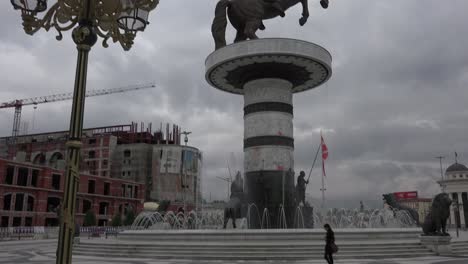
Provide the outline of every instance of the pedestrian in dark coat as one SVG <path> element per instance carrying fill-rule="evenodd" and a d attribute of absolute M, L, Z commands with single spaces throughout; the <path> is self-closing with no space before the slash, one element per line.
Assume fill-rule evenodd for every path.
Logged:
<path fill-rule="evenodd" d="M 328 264 L 332 264 L 334 263 L 333 259 L 334 247 L 336 247 L 335 244 L 335 240 L 334 233 L 332 229 L 329 224 L 325 224 L 324 227 L 324 228 L 326 231 L 326 239 L 325 237 L 326 242 L 325 249 L 325 253 L 324 257 Z"/>

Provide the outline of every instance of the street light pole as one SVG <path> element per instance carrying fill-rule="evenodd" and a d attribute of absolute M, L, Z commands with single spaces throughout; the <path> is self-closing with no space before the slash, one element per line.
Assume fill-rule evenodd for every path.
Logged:
<path fill-rule="evenodd" d="M 52 27 L 58 31 L 57 41 L 63 38 L 62 31 L 73 29 L 72 37 L 77 47 L 78 53 L 69 133 L 66 145 L 67 149 L 64 195 L 60 225 L 59 241 L 57 247 L 57 253 L 56 264 L 63 264 L 72 263 L 72 246 L 75 224 L 75 204 L 79 181 L 79 169 L 85 100 L 88 60 L 89 52 L 99 36 L 104 39 L 103 46 L 108 47 L 107 40 L 111 39 L 115 42 L 119 41 L 124 50 L 129 50 L 133 44 L 137 31 L 144 31 L 148 23 L 147 19 L 150 11 L 155 9 L 160 0 L 103 1 L 99 0 L 58 0 L 48 9 L 47 0 L 10 0 L 14 9 L 21 10 L 24 31 L 29 35 L 33 35 L 42 28 L 48 31 Z M 43 18 L 38 18 L 36 14 L 47 11 Z"/>
<path fill-rule="evenodd" d="M 434 157 L 438 159 L 439 159 L 440 163 L 440 167 L 441 179 L 441 184 L 442 192 L 445 192 L 445 183 L 443 182 L 444 180 L 443 172 L 442 163 L 442 159 L 446 158 L 443 156 L 437 156 L 439 157 Z"/>
<path fill-rule="evenodd" d="M 454 207 L 456 211 L 454 214 L 456 230 L 457 239 L 459 236 L 459 218 L 461 218 L 456 216 L 458 215 L 459 217 L 460 212 L 459 208 L 460 204 L 459 205 L 458 201 L 455 201 L 453 204 Z"/>
<path fill-rule="evenodd" d="M 184 139 L 185 146 L 187 146 L 188 140 L 188 135 L 189 135 L 193 132 L 188 131 L 184 131 L 180 133 L 183 134 L 185 136 Z"/>
<path fill-rule="evenodd" d="M 72 253 L 72 244 L 75 225 L 74 226 L 75 219 L 74 215 L 76 204 L 76 195 L 78 190 L 79 180 L 79 168 L 81 148 L 82 144 L 81 139 L 83 127 L 83 123 L 85 100 L 87 74 L 88 56 L 90 50 L 97 40 L 97 36 L 90 20 L 90 4 L 91 0 L 86 0 L 84 5 L 83 16 L 78 27 L 73 30 L 72 37 L 77 46 L 78 52 L 77 64 L 73 99 L 71 115 L 69 136 L 67 144 L 67 149 L 66 172 L 64 196 L 62 211 L 62 220 L 60 224 L 60 229 L 56 264 L 67 263 L 71 263 Z"/>

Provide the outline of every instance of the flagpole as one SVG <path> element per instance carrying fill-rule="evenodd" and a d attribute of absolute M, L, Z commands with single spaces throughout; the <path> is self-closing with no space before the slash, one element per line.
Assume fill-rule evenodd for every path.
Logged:
<path fill-rule="evenodd" d="M 326 191 L 325 187 L 324 178 L 324 174 L 323 167 L 324 169 L 323 161 L 324 163 L 323 158 L 322 156 L 322 189 L 321 187 L 322 195 L 322 212 L 325 208 L 325 189 Z"/>
<path fill-rule="evenodd" d="M 322 153 L 321 157 L 322 161 L 322 189 L 321 187 L 322 195 L 322 211 L 324 211 L 325 207 L 325 189 L 324 174 L 325 176 L 324 167 L 324 155 L 323 150 L 324 152 L 324 146 L 323 148 L 324 143 L 323 138 L 322 131 L 320 131 L 321 141 L 321 145 Z M 328 151 L 327 154 L 328 156 Z"/>
<path fill-rule="evenodd" d="M 321 141 L 320 143 L 317 150 L 312 166 L 309 172 L 309 174 L 307 182 L 308 182 L 311 176 L 311 174 L 315 165 L 319 152 L 321 148 L 321 143 L 322 145 Z"/>

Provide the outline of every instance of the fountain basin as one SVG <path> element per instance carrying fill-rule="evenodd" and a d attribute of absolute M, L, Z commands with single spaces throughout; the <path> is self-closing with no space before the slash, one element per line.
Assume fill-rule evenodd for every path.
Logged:
<path fill-rule="evenodd" d="M 119 240 L 131 242 L 145 241 L 154 243 L 161 242 L 187 242 L 191 241 L 199 243 L 205 242 L 234 243 L 258 242 L 273 243 L 277 241 L 281 243 L 313 243 L 324 241 L 325 232 L 321 229 L 274 229 L 238 230 L 230 229 L 228 230 L 130 230 L 119 234 Z M 418 241 L 421 233 L 420 228 L 368 228 L 364 229 L 334 229 L 336 240 L 340 243 L 362 241 L 390 241 L 397 242 L 402 240 L 409 241 L 407 240 Z"/>
<path fill-rule="evenodd" d="M 104 240 L 84 240 L 74 247 L 74 254 L 106 258 L 110 256 L 131 259 L 183 259 L 196 260 L 255 261 L 286 261 L 323 259 L 324 241 L 325 231 L 318 229 L 267 229 L 265 230 L 142 230 L 126 231 L 120 234 L 118 239 Z M 410 257 L 434 256 L 435 254 L 421 244 L 419 239 L 420 229 L 416 228 L 401 229 L 395 228 L 387 228 L 383 229 L 335 229 L 336 241 L 340 248 L 338 255 L 341 259 L 373 258 L 377 259 L 397 257 L 401 258 Z"/>

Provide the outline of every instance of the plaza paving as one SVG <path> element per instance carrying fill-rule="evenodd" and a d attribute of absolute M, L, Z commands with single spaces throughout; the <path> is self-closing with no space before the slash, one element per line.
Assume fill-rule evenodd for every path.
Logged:
<path fill-rule="evenodd" d="M 33 241 L 22 241 L 0 242 L 0 263 L 23 263 L 46 264 L 55 263 L 56 240 L 37 240 Z M 106 264 L 116 263 L 143 264 L 174 264 L 197 263 L 206 263 L 210 264 L 225 263 L 237 263 L 241 264 L 254 263 L 270 263 L 274 264 L 278 263 L 290 263 L 303 264 L 308 263 L 312 264 L 325 262 L 320 260 L 298 261 L 294 262 L 290 261 L 206 261 L 195 260 L 193 261 L 181 260 L 160 260 L 136 259 L 132 260 L 113 258 L 110 255 L 109 258 L 102 258 L 78 256 L 73 258 L 73 263 L 78 264 L 89 264 L 93 263 Z M 358 264 L 437 264 L 464 264 L 468 263 L 468 257 L 429 257 L 409 259 L 397 259 L 399 258 L 384 260 L 348 260 L 340 259 L 339 254 L 336 258 L 336 263 Z"/>
<path fill-rule="evenodd" d="M 0 264 L 9 263 L 19 263 L 50 264 L 55 262 L 55 253 L 57 240 L 25 240 L 23 241 L 0 241 Z M 139 264 L 177 264 L 200 263 L 214 264 L 223 263 L 234 263 L 244 264 L 253 263 L 258 264 L 262 263 L 283 264 L 289 263 L 302 264 L 326 263 L 324 260 L 286 261 L 229 261 L 173 260 L 123 259 L 108 257 L 110 258 L 103 258 L 83 256 L 75 256 L 73 260 L 73 264 L 89 264 L 93 263 L 102 264 L 120 263 Z M 357 260 L 349 259 L 341 259 L 338 253 L 335 263 L 358 264 L 468 264 L 468 256 L 438 257 L 428 257 L 405 259 L 398 258 L 382 260 L 383 259 L 361 259 Z M 460 237 L 456 238 L 455 232 L 451 232 L 454 241 L 468 241 L 468 232 L 460 232 Z"/>

